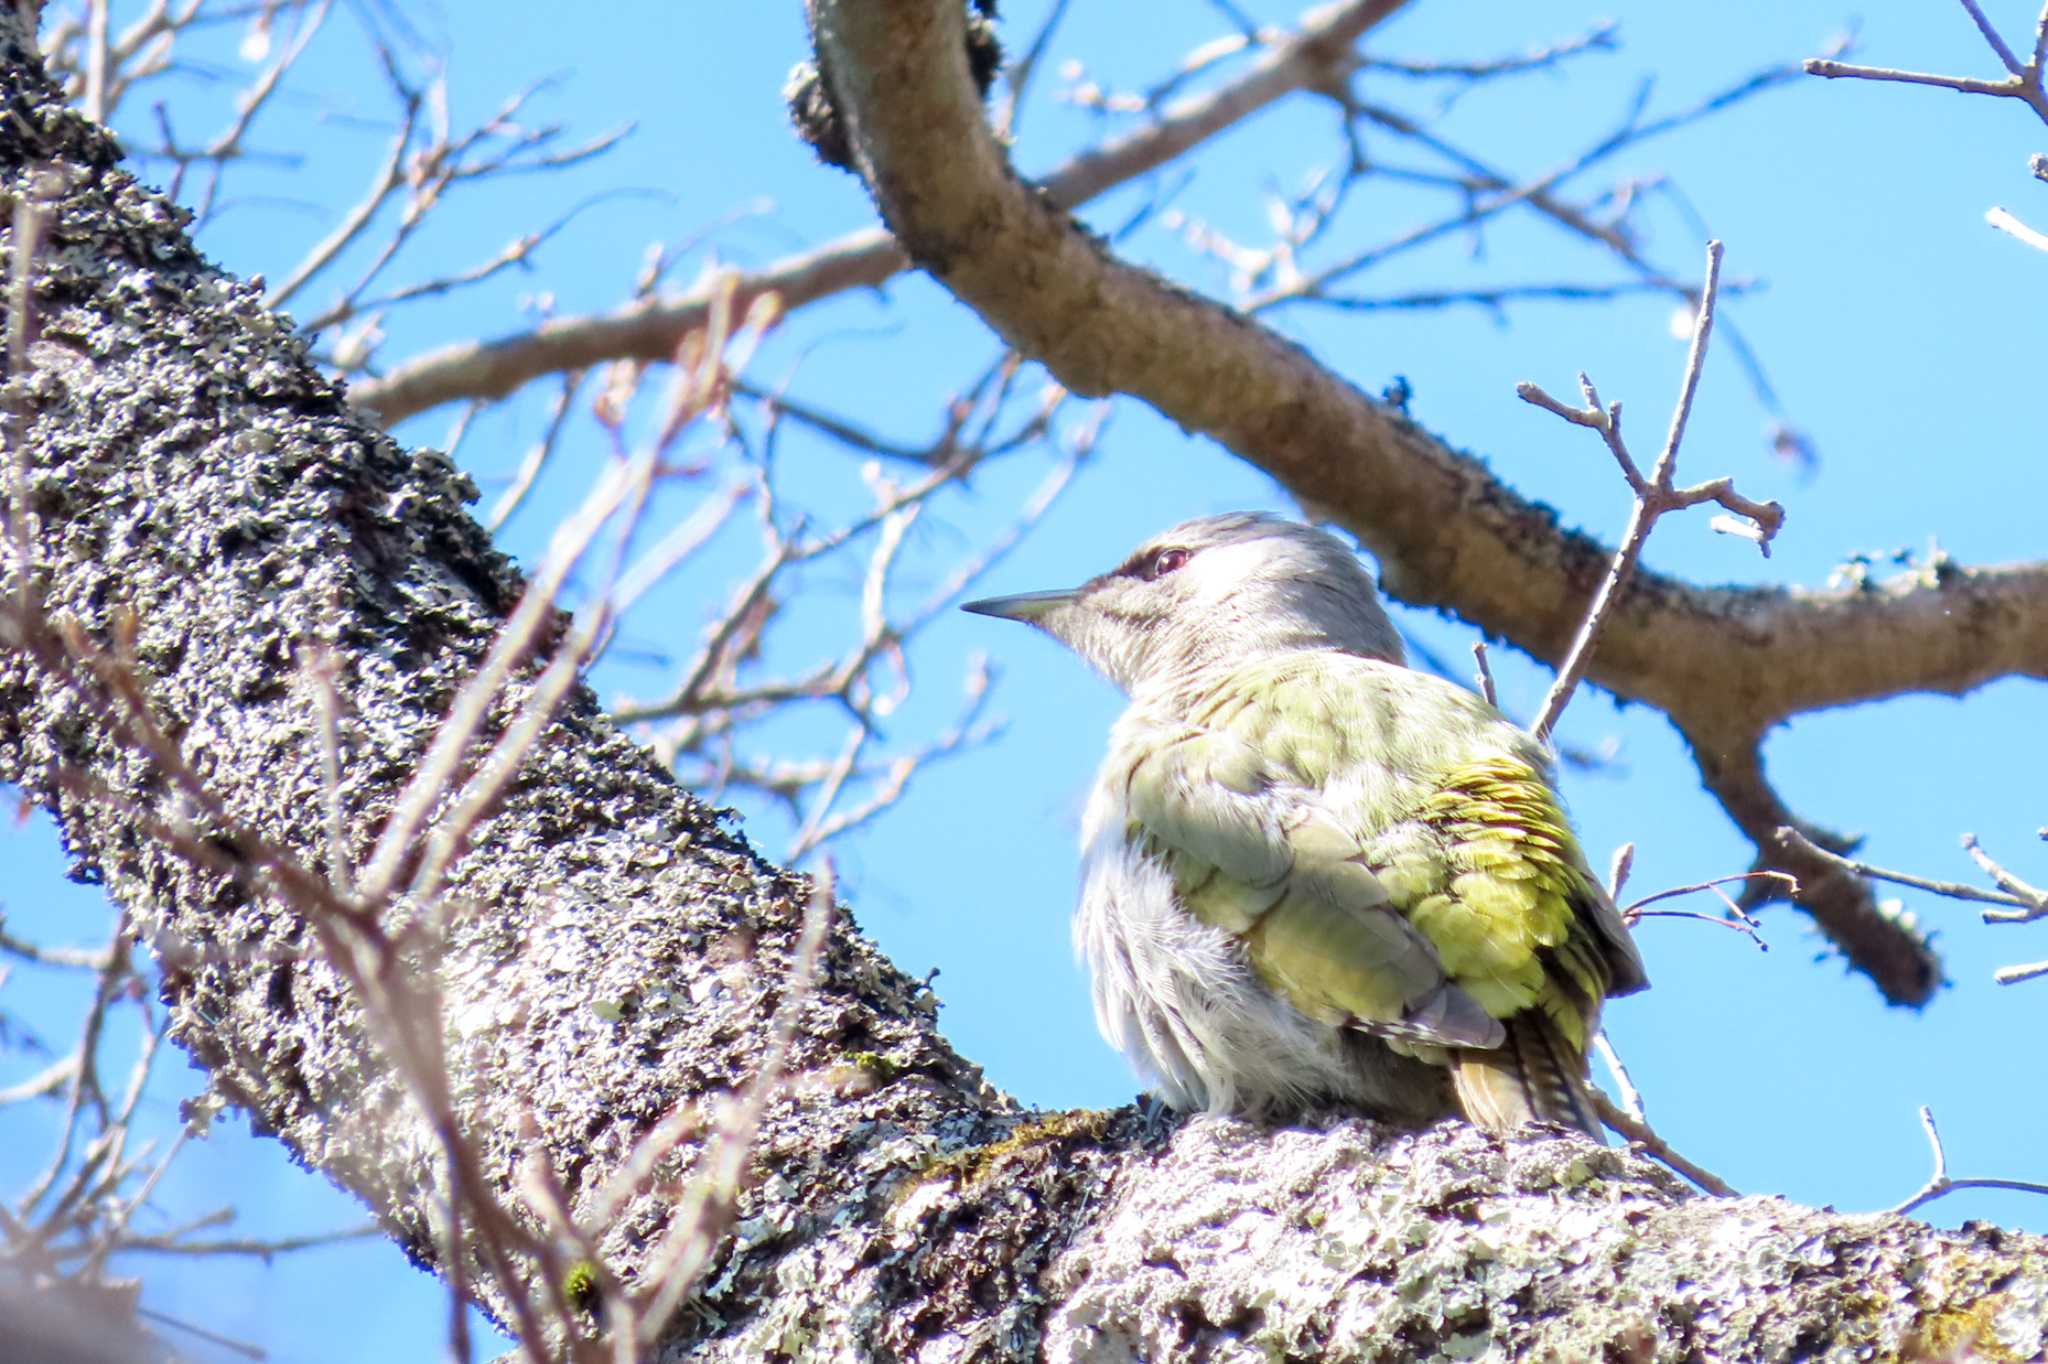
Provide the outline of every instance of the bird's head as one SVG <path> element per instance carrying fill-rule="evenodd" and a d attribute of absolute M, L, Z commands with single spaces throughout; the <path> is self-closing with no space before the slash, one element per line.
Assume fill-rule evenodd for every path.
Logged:
<path fill-rule="evenodd" d="M 967 602 L 964 610 L 1033 624 L 1066 644 L 1128 693 L 1171 684 L 1208 665 L 1300 649 L 1329 648 L 1393 662 L 1403 661 L 1401 641 L 1381 606 L 1372 580 L 1349 548 L 1320 530 L 1264 514 L 1234 513 L 1187 521 L 1148 540 L 1116 567 L 1075 588 Z"/>

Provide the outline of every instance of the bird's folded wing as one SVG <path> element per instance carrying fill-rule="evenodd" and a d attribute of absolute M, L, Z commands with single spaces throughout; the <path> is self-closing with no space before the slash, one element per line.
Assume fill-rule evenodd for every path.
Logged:
<path fill-rule="evenodd" d="M 1620 911 L 1606 891 L 1589 879 L 1588 889 L 1591 893 L 1582 911 L 1598 936 L 1611 977 L 1607 992 L 1609 996 L 1619 996 L 1633 993 L 1648 987 L 1647 971 Z"/>
<path fill-rule="evenodd" d="M 1224 725 L 1161 734 L 1131 769 L 1127 789 L 1131 837 L 1167 864 L 1186 909 L 1205 922 L 1239 936 L 1256 974 L 1296 1009 L 1321 1021 L 1421 1043 L 1459 1047 L 1495 1047 L 1503 1040 L 1503 1027 L 1446 974 L 1435 947 L 1393 904 L 1385 887 L 1362 860 L 1357 834 L 1317 811 L 1300 775 Z"/>

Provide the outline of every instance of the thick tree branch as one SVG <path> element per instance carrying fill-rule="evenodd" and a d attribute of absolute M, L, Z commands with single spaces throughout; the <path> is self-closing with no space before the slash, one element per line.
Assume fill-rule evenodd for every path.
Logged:
<path fill-rule="evenodd" d="M 1380 561 L 1386 590 L 1409 603 L 1441 607 L 1551 663 L 1563 657 L 1612 553 L 1499 482 L 1480 464 L 1366 395 L 1298 347 L 1237 314 L 1118 260 L 1052 201 L 1018 180 L 989 134 L 960 56 L 959 17 L 947 0 L 889 6 L 813 0 L 814 33 L 881 214 L 914 259 L 1076 393 L 1137 395 L 1189 430 L 1214 438 L 1353 530 Z M 1700 588 L 1651 572 L 1636 576 L 1616 603 L 1587 676 L 1618 696 L 1655 705 L 1689 735 L 1761 737 L 1775 724 L 1804 711 L 1918 691 L 1961 693 L 2009 674 L 2048 678 L 2048 563 L 1970 569 L 1945 562 L 1870 589 Z M 1876 913 L 1867 891 L 1821 921 L 1892 1000 L 1922 1003 L 1939 970 L 1916 939 Z M 1778 866 L 1775 841 L 1761 842 L 1761 856 Z M 1753 838 L 1762 826 L 1731 809 Z"/>
<path fill-rule="evenodd" d="M 1797 880 L 1796 899 L 1846 957 L 1886 986 L 1893 999 L 1917 1003 L 1929 999 L 1942 982 L 1941 968 L 1923 933 L 1910 918 L 1883 910 L 1870 882 L 1801 847 L 1786 844 L 1777 836 L 1780 828 L 1796 823 L 1818 842 L 1838 848 L 1852 845 L 1841 836 L 1797 821 L 1764 775 L 1761 734 L 1683 731 L 1705 785 L 1758 850 L 1757 866 L 1784 872 Z M 1769 883 L 1756 883 L 1743 902 L 1754 905 L 1784 894 Z"/>
<path fill-rule="evenodd" d="M 449 401 L 503 397 L 536 377 L 626 359 L 654 362 L 670 359 L 685 336 L 702 328 L 725 283 L 714 280 L 683 295 L 635 303 L 609 315 L 553 319 L 532 330 L 482 342 L 463 342 L 401 363 L 385 376 L 352 383 L 348 400 L 387 426 Z M 1233 79 L 1203 94 L 1173 103 L 1154 122 L 1073 157 L 1041 180 L 1040 191 L 1059 204 L 1072 208 L 1173 160 L 1289 94 L 1334 78 L 1351 63 L 1350 44 L 1405 4 L 1407 0 L 1347 0 L 1310 16 L 1298 33 L 1280 42 Z M 839 293 L 880 285 L 910 264 L 891 233 L 870 227 L 740 277 L 734 312 L 744 315 L 758 296 L 773 293 L 790 309 Z"/>
<path fill-rule="evenodd" d="M 1284 1130 L 1198 1119 L 1163 1136 L 1136 1113 L 1027 1115 L 987 1089 L 936 1033 L 931 997 L 885 962 L 842 916 L 791 1035 L 785 1081 L 766 1108 L 709 1274 L 652 1357 L 1060 1360 L 1198 1355 L 1367 1360 L 1499 1346 L 1511 1357 L 1895 1356 L 1970 1346 L 2027 1359 L 2048 1340 L 2048 1244 L 1988 1228 L 1943 1233 L 1901 1218 L 1846 1217 L 1765 1200 L 1698 1201 L 1646 1161 L 1557 1134 L 1504 1143 L 1459 1123 L 1403 1134 L 1354 1120 Z M 62 172 L 29 288 L 42 339 L 11 363 L 10 433 L 36 523 L 27 580 L 15 558 L 3 583 L 130 658 L 151 716 L 241 829 L 313 867 L 339 837 L 361 861 L 514 603 L 519 583 L 462 506 L 474 489 L 435 454 L 407 455 L 350 410 L 252 288 L 216 274 L 181 235 L 181 213 L 119 171 L 113 141 L 61 105 L 10 10 L 0 9 L 0 179 L 17 202 L 53 167 Z M 0 775 L 56 809 L 69 844 L 159 952 L 169 1032 L 255 1122 L 365 1201 L 386 1231 L 425 1263 L 441 1255 L 445 1136 L 466 1142 L 494 1193 L 539 1230 L 596 1211 L 639 1139 L 670 1115 L 745 1089 L 768 1055 L 806 899 L 573 692 L 445 877 L 453 916 L 441 954 L 418 963 L 445 1004 L 446 1088 L 458 1133 L 431 1132 L 378 1047 L 379 1025 L 313 946 L 308 918 L 235 874 L 246 850 L 207 834 L 157 760 L 83 709 L 14 638 L 0 642 Z M 654 1183 L 596 1223 L 597 1282 L 640 1282 L 682 1198 L 668 1173 L 695 1153 L 687 1142 Z M 318 643 L 341 731 L 330 784 L 322 712 L 298 687 L 300 646 Z M 485 725 L 486 741 L 519 717 L 510 704 Z"/>
<path fill-rule="evenodd" d="M 438 455 L 409 456 L 351 412 L 252 287 L 218 275 L 181 234 L 185 215 L 119 171 L 114 142 L 61 103 L 9 10 L 0 10 L 0 173 L 12 204 L 55 186 L 22 289 L 39 341 L 8 356 L 7 522 L 34 537 L 8 547 L 0 590 L 102 642 L 119 634 L 155 724 L 250 840 L 320 867 L 338 840 L 361 862 L 517 599 L 519 582 L 462 505 L 476 490 Z M 503 1201 L 521 1207 L 514 1172 L 537 1159 L 553 1169 L 578 1215 L 663 1114 L 742 1089 L 766 1055 L 804 899 L 802 886 L 763 864 L 576 690 L 446 876 L 446 901 L 462 907 L 430 972 L 446 1012 L 447 1086 L 464 1140 Z M 158 759 L 104 725 L 25 648 L 18 609 L 0 630 L 0 775 L 56 811 L 71 851 L 100 878 L 160 960 L 168 1033 L 206 1068 L 215 1091 L 366 1202 L 386 1232 L 422 1262 L 440 1262 L 448 1188 L 440 1141 L 379 1049 L 380 1026 L 313 945 L 308 919 L 238 876 L 249 850 L 201 825 Z M 745 1208 L 788 1228 L 850 1226 L 863 1245 L 875 1190 L 919 1172 L 936 1149 L 1000 1136 L 1015 1115 L 935 1033 L 932 999 L 849 929 L 835 932 L 754 1155 L 763 1176 L 786 1167 L 772 1195 L 745 1194 Z M 609 1273 L 633 1283 L 674 1208 L 664 1183 L 597 1227 Z M 770 1241 L 754 1260 L 728 1243 L 704 1304 L 736 1327 L 762 1310 L 759 1274 L 772 1274 L 784 1250 Z M 304 648 L 317 645 L 341 716 L 341 761 L 328 762 L 327 719 L 297 684 Z M 484 725 L 487 743 L 513 722 L 546 657 L 522 668 L 511 696 Z M 887 1276 L 861 1329 L 909 1334 L 884 1303 L 918 1295 Z M 510 1315 L 480 1262 L 465 1271 L 504 1319 Z"/>

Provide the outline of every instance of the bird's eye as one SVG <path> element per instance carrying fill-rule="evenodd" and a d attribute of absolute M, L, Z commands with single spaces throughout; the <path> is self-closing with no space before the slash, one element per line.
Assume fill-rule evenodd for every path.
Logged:
<path fill-rule="evenodd" d="M 1187 563 L 1192 553 L 1185 548 L 1170 547 L 1157 550 L 1143 565 L 1143 574 L 1148 580 L 1162 577 L 1177 570 Z"/>

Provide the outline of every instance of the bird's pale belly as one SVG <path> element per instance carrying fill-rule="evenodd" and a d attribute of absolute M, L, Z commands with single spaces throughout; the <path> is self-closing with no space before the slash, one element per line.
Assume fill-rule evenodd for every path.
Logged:
<path fill-rule="evenodd" d="M 1083 890 L 1074 925 L 1076 950 L 1090 971 L 1098 1024 L 1106 1039 L 1135 1064 L 1169 1106 L 1182 1110 L 1277 1116 L 1332 1103 L 1405 1120 L 1426 1120 L 1455 1110 L 1445 1070 L 1396 1053 L 1375 1037 L 1313 1021 L 1291 1007 L 1256 977 L 1235 934 L 1201 922 L 1178 905 L 1167 870 L 1121 840 L 1119 821 L 1104 819 L 1084 847 Z"/>

